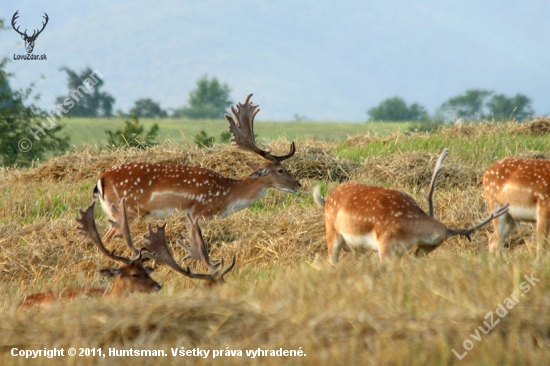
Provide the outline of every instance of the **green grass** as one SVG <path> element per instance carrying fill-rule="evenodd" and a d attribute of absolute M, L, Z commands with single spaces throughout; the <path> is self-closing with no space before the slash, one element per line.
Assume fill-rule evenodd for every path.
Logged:
<path fill-rule="evenodd" d="M 374 132 L 384 135 L 397 131 L 405 131 L 410 124 L 406 122 L 366 122 L 360 123 L 338 122 L 265 122 L 260 121 L 255 123 L 255 133 L 259 139 L 274 139 L 284 136 L 292 140 L 310 137 L 322 140 L 339 140 L 344 139 L 348 136 L 360 133 Z M 197 120 L 164 118 L 166 119 L 139 119 L 147 131 L 154 123 L 158 123 L 160 128 L 159 137 L 160 142 L 168 139 L 178 142 L 184 140 L 192 141 L 194 136 L 203 128 L 209 136 L 213 136 L 217 139 L 221 132 L 228 131 L 228 123 L 224 120 Z M 125 118 L 66 118 L 61 121 L 65 127 L 63 131 L 71 137 L 71 145 L 78 147 L 85 144 L 94 145 L 103 145 L 107 142 L 105 130 L 110 130 L 114 131 L 123 127 Z"/>
<path fill-rule="evenodd" d="M 455 135 L 438 133 L 434 134 L 408 137 L 404 136 L 389 140 L 379 139 L 371 141 L 367 144 L 358 144 L 351 146 L 342 143 L 335 149 L 335 153 L 340 157 L 356 161 L 366 158 L 390 156 L 399 153 L 407 153 L 417 151 L 437 154 L 445 148 L 449 148 L 452 152 L 453 157 L 471 164 L 474 169 L 485 167 L 496 160 L 509 156 L 515 156 L 526 151 L 545 153 L 549 151 L 550 139 L 549 135 L 541 135 L 537 136 L 514 134 L 504 130 L 483 130 L 474 135 Z"/>

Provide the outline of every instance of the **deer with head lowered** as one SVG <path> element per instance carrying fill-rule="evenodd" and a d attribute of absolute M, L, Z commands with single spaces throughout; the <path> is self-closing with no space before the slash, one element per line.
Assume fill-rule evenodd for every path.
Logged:
<path fill-rule="evenodd" d="M 232 141 L 239 148 L 256 154 L 265 160 L 263 163 L 248 163 L 247 165 L 254 170 L 249 176 L 239 179 L 228 178 L 210 169 L 194 166 L 137 162 L 115 165 L 100 175 L 93 195 L 98 197 L 105 212 L 112 217 L 110 203 L 125 197 L 134 218 L 139 213 L 160 217 L 168 216 L 176 210 L 180 210 L 185 214 L 206 219 L 216 216 L 222 218 L 247 207 L 266 195 L 268 188 L 272 187 L 286 192 L 295 193 L 301 186 L 300 182 L 280 164 L 285 160 L 291 158 L 295 152 L 295 143 L 291 143 L 290 152 L 282 156 L 273 155 L 269 151 L 260 149 L 255 142 L 253 126 L 255 116 L 259 111 L 258 104 L 249 102 L 253 94 L 249 94 L 244 104 L 239 103 L 231 108 L 232 116 L 225 115 L 233 137 Z M 116 234 L 116 229 L 111 229 L 103 239 L 107 240 Z"/>
<path fill-rule="evenodd" d="M 133 244 L 128 223 L 124 198 L 118 205 L 112 205 L 111 211 L 115 220 L 109 220 L 110 225 L 115 228 L 122 237 L 131 253 L 131 257 L 118 256 L 112 251 L 107 250 L 102 241 L 98 232 L 94 217 L 94 209 L 95 201 L 84 211 L 79 209 L 80 217 L 76 219 L 80 233 L 94 243 L 102 254 L 111 260 L 124 264 L 119 268 L 111 268 L 100 270 L 101 274 L 108 277 L 117 277 L 111 292 L 101 288 L 71 288 L 58 291 L 33 294 L 26 297 L 21 303 L 21 307 L 28 308 L 36 305 L 47 306 L 57 302 L 68 302 L 80 297 L 121 297 L 135 291 L 140 292 L 157 292 L 163 287 L 149 276 L 153 269 L 143 264 L 146 259 L 154 258 L 153 253 L 138 248 Z"/>
<path fill-rule="evenodd" d="M 158 226 L 155 232 L 150 223 L 148 229 L 149 233 L 144 236 L 144 244 L 147 249 L 155 254 L 155 263 L 167 265 L 170 269 L 192 279 L 203 280 L 209 286 L 219 284 L 225 282 L 224 276 L 234 268 L 236 260 L 234 255 L 230 265 L 225 268 L 223 259 L 217 263 L 212 263 L 205 244 L 200 226 L 198 224 L 198 218 L 193 219 L 187 214 L 188 220 L 187 227 L 189 235 L 182 233 L 183 237 L 189 242 L 189 246 L 179 239 L 176 241 L 187 253 L 183 260 L 190 258 L 195 259 L 203 263 L 208 269 L 209 274 L 194 273 L 190 271 L 189 267 L 182 267 L 175 261 L 168 248 L 165 232 L 165 224 Z"/>
<path fill-rule="evenodd" d="M 425 213 L 411 196 L 398 190 L 386 188 L 354 182 L 343 183 L 333 190 L 326 200 L 321 197 L 319 185 L 314 188 L 313 196 L 316 203 L 324 208 L 325 215 L 326 235 L 328 250 L 328 259 L 333 263 L 337 263 L 341 249 L 350 252 L 357 247 L 371 249 L 378 252 L 381 261 L 391 259 L 393 252 L 406 251 L 416 248 L 415 255 L 426 255 L 435 249 L 447 239 L 454 236 L 461 235 L 470 239 L 470 235 L 493 219 L 502 215 L 508 211 L 508 205 L 496 208 L 488 217 L 478 224 L 468 229 L 450 229 L 445 225 L 434 218 L 433 197 L 437 178 L 443 167 L 443 162 L 448 153 L 446 148 L 438 159 L 433 173 L 428 196 L 429 214 Z"/>
<path fill-rule="evenodd" d="M 508 212 L 493 222 L 494 232 L 489 239 L 489 253 L 501 258 L 505 240 L 515 229 L 518 222 L 536 222 L 537 255 L 541 254 L 548 239 L 550 227 L 550 161 L 542 159 L 506 158 L 491 165 L 485 172 L 483 176 L 483 184 L 486 200 L 490 209 L 508 202 L 511 206 Z"/>

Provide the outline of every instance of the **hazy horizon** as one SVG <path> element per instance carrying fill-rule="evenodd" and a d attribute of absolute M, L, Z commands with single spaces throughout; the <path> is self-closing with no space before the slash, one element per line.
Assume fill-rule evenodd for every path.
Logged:
<path fill-rule="evenodd" d="M 11 61 L 7 69 L 16 75 L 10 84 L 15 88 L 25 87 L 36 81 L 36 91 L 41 94 L 40 106 L 51 111 L 56 97 L 68 93 L 67 75 L 58 68 L 65 66 L 78 72 L 89 66 L 104 74 L 104 90 L 116 98 L 114 110 L 128 111 L 138 98 L 153 98 L 165 109 L 183 107 L 201 75 L 214 76 L 230 86 L 232 102 L 243 101 L 247 94 L 254 93 L 253 101 L 259 102 L 261 110 L 256 119 L 263 121 L 290 121 L 297 114 L 310 120 L 358 122 L 367 120 L 366 111 L 388 97 L 400 96 L 409 104 L 420 103 L 431 113 L 443 102 L 470 89 L 486 89 L 511 96 L 520 93 L 530 97 L 536 115 L 550 115 L 550 49 L 550 28 L 546 18 L 550 10 L 550 3 L 538 0 L 527 3 L 494 0 L 457 2 L 428 0 L 420 4 L 396 0 L 381 3 L 347 2 L 336 5 L 332 2 L 292 1 L 261 2 L 241 1 L 168 1 L 153 4 L 145 1 L 100 1 L 78 5 L 65 1 L 8 2 L 0 4 L 0 15 L 9 27 L 14 11 L 19 10 L 18 26 L 29 29 L 40 28 L 44 11 L 49 15 L 49 23 L 36 42 L 34 54 L 47 54 L 47 61 Z M 0 34 L 0 55 L 13 59 L 13 54 L 25 54 L 24 43 L 16 32 L 9 30 Z"/>

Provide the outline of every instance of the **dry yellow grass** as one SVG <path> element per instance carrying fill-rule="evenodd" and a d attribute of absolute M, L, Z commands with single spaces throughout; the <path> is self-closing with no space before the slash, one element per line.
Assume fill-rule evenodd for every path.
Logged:
<path fill-rule="evenodd" d="M 237 265 L 220 288 L 206 288 L 161 267 L 151 275 L 165 287 L 157 294 L 135 294 L 126 299 L 81 301 L 45 310 L 18 311 L 15 307 L 25 294 L 76 286 L 109 287 L 113 282 L 102 278 L 96 270 L 112 265 L 77 234 L 74 220 L 78 208 L 88 206 L 97 174 L 114 163 L 137 160 L 202 165 L 232 176 L 243 176 L 249 172 L 244 162 L 254 157 L 225 145 L 201 150 L 189 145 L 163 145 L 147 151 L 100 151 L 88 149 L 52 159 L 31 170 L 12 169 L 0 171 L 0 361 L 2 365 L 33 364 L 157 364 L 348 365 L 450 365 L 454 364 L 497 365 L 545 365 L 550 358 L 550 256 L 535 259 L 532 225 L 522 225 L 513 237 L 504 263 L 490 263 L 487 256 L 487 237 L 493 227 L 485 227 L 473 237 L 473 243 L 457 238 L 447 241 L 429 257 L 419 260 L 407 256 L 381 265 L 376 254 L 364 253 L 335 267 L 326 264 L 323 212 L 311 202 L 310 193 L 315 182 L 324 181 L 329 192 L 342 181 L 357 180 L 403 189 L 415 197 L 422 206 L 426 206 L 421 190 L 426 188 L 437 154 L 420 150 L 351 161 L 334 155 L 340 144 L 309 140 L 300 142 L 296 156 L 286 164 L 304 184 L 304 190 L 296 196 L 272 190 L 259 204 L 223 219 L 200 224 L 214 259 L 237 255 Z M 464 227 L 488 215 L 479 180 L 483 171 L 476 155 L 463 160 L 454 156 L 452 148 L 436 193 L 436 217 L 451 227 Z M 12 348 L 33 350 L 52 348 L 101 348 L 105 354 L 110 349 L 163 349 L 167 357 L 74 357 L 25 359 L 11 356 Z M 489 313 L 513 293 L 520 294 L 519 285 L 532 273 L 539 281 L 487 335 L 478 331 L 481 341 L 473 338 Z M 382 138 L 393 144 L 429 136 L 397 134 L 389 137 L 359 136 L 349 138 L 346 144 L 367 144 Z M 244 350 L 302 350 L 306 357 L 247 357 Z M 186 225 L 181 217 L 170 217 L 167 226 L 167 237 L 172 244 Z M 209 358 L 171 356 L 171 348 L 211 350 Z M 131 229 L 138 244 L 146 230 L 147 219 L 133 224 Z M 212 358 L 213 350 L 241 350 L 244 355 Z M 454 127 L 440 132 L 441 136 L 472 133 L 467 127 Z M 462 355 L 466 339 L 475 345 L 460 362 L 451 349 Z M 287 140 L 276 140 L 269 146 L 276 152 L 287 150 Z M 97 215 L 101 230 L 107 229 L 103 213 Z M 178 261 L 185 254 L 173 246 Z M 513 128 L 506 124 L 492 129 Z"/>

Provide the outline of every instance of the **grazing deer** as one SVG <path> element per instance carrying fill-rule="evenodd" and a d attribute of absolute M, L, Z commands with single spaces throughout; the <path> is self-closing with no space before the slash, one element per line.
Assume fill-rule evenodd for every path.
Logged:
<path fill-rule="evenodd" d="M 20 303 L 20 307 L 29 308 L 35 305 L 48 306 L 56 302 L 67 302 L 79 297 L 96 297 L 100 296 L 121 297 L 135 291 L 144 292 L 153 292 L 158 291 L 163 287 L 149 276 L 153 269 L 143 265 L 144 260 L 153 258 L 153 254 L 135 247 L 132 240 L 129 228 L 124 198 L 118 206 L 112 205 L 113 220 L 108 220 L 112 227 L 116 227 L 126 243 L 131 252 L 131 258 L 115 255 L 113 251 L 108 251 L 103 244 L 97 229 L 94 217 L 94 210 L 95 200 L 85 211 L 79 210 L 80 218 L 77 218 L 79 232 L 95 244 L 101 253 L 110 259 L 125 264 L 120 268 L 111 268 L 100 270 L 101 274 L 108 277 L 117 277 L 111 292 L 101 288 L 80 288 L 66 289 L 58 291 L 34 294 L 28 296 Z M 122 210 L 118 209 L 122 205 Z"/>
<path fill-rule="evenodd" d="M 470 235 L 493 219 L 507 213 L 508 205 L 495 209 L 490 216 L 478 224 L 468 229 L 450 229 L 433 217 L 433 195 L 437 178 L 443 166 L 443 162 L 448 153 L 446 148 L 438 159 L 433 173 L 428 197 L 429 215 L 425 213 L 411 196 L 402 191 L 354 182 L 347 182 L 340 185 L 332 191 L 325 202 L 321 196 L 318 184 L 314 189 L 313 196 L 316 203 L 324 208 L 328 254 L 328 259 L 333 263 L 337 263 L 341 249 L 352 251 L 354 247 L 368 248 L 379 252 L 380 260 L 386 260 L 391 258 L 393 252 L 410 250 L 416 246 L 415 255 L 426 255 L 450 237 L 458 235 L 464 236 L 471 240 Z"/>
<path fill-rule="evenodd" d="M 512 233 L 516 227 L 518 221 L 536 222 L 537 244 L 537 253 L 541 254 L 544 248 L 544 244 L 548 239 L 550 223 L 550 161 L 538 159 L 506 158 L 495 163 L 486 170 L 483 176 L 483 184 L 485 196 L 490 209 L 507 202 L 511 205 L 508 212 L 493 222 L 494 232 L 489 239 L 489 253 L 502 259 L 502 251 L 506 237 Z"/>
<path fill-rule="evenodd" d="M 182 259 L 192 258 L 201 261 L 209 270 L 209 274 L 192 273 L 188 267 L 183 268 L 175 261 L 168 248 L 165 232 L 165 224 L 161 226 L 157 226 L 157 232 L 153 231 L 151 223 L 148 227 L 149 233 L 144 236 L 144 244 L 147 249 L 155 254 L 155 263 L 164 264 L 174 271 L 190 278 L 204 280 L 209 285 L 213 285 L 225 282 L 224 277 L 227 273 L 233 269 L 236 259 L 234 255 L 232 262 L 228 267 L 224 268 L 223 259 L 218 263 L 213 263 L 210 258 L 203 238 L 201 229 L 198 223 L 198 218 L 193 219 L 187 214 L 188 220 L 187 227 L 189 235 L 182 233 L 189 243 L 189 246 L 177 238 L 177 242 L 188 254 Z"/>
<path fill-rule="evenodd" d="M 165 217 L 179 209 L 185 214 L 206 219 L 216 216 L 222 218 L 247 207 L 266 195 L 267 189 L 271 187 L 294 194 L 301 186 L 300 182 L 281 165 L 283 161 L 293 156 L 295 152 L 295 143 L 291 143 L 290 152 L 283 156 L 276 156 L 257 147 L 254 136 L 253 124 L 255 115 L 259 112 L 258 104 L 250 102 L 251 94 L 249 94 L 244 104 L 238 103 L 236 108 L 231 106 L 232 116 L 225 115 L 234 138 L 232 140 L 238 148 L 252 152 L 266 160 L 264 163 L 246 163 L 254 172 L 247 177 L 240 179 L 232 179 L 206 168 L 182 165 L 145 163 L 138 162 L 115 165 L 100 175 L 93 195 L 99 198 L 104 211 L 111 217 L 110 204 L 124 197 L 134 217 L 139 213 L 160 217 Z M 103 238 L 108 241 L 117 231 L 113 228 Z"/>

